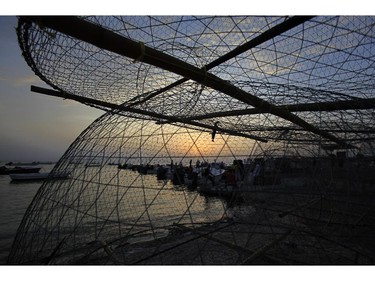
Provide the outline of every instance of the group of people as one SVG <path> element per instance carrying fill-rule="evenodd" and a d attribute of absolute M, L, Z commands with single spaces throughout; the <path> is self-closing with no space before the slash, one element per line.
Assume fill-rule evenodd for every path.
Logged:
<path fill-rule="evenodd" d="M 202 162 L 198 159 L 194 166 L 191 159 L 188 166 L 186 168 L 180 161 L 179 165 L 172 160 L 170 165 L 166 165 L 164 166 L 158 165 L 157 172 L 157 178 L 160 180 L 172 179 L 173 184 L 178 185 L 185 184 L 187 179 L 194 188 L 198 185 L 198 179 L 206 178 L 211 181 L 213 185 L 217 184 L 220 180 L 229 185 L 235 186 L 246 179 L 250 183 L 254 183 L 260 175 L 262 164 L 261 162 L 252 162 L 248 159 L 244 160 L 234 160 L 232 165 L 228 166 L 223 162 L 218 163 L 214 162 L 215 163 Z"/>

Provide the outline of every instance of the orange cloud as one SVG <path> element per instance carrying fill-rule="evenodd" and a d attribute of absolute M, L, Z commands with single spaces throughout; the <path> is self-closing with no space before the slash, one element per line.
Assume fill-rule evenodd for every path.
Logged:
<path fill-rule="evenodd" d="M 30 75 L 28 76 L 20 77 L 11 79 L 11 83 L 15 86 L 28 85 L 35 83 L 40 82 L 40 78 L 38 76 L 34 75 Z M 6 80 L 3 78 L 2 78 L 2 79 Z"/>

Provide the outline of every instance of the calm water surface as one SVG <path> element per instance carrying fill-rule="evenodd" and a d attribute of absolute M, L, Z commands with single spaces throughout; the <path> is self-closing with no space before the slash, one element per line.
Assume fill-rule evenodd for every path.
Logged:
<path fill-rule="evenodd" d="M 5 264 L 16 233 L 19 225 L 27 208 L 41 185 L 43 181 L 23 182 L 19 183 L 11 182 L 9 175 L 0 175 L 0 264 Z M 48 172 L 52 169 L 54 165 L 41 165 L 35 167 L 42 167 L 41 172 Z M 0 166 L 4 165 L 3 162 Z"/>
<path fill-rule="evenodd" d="M 18 228 L 27 209 L 42 184 L 42 181 L 27 182 L 15 183 L 11 181 L 9 175 L 0 175 L 0 264 L 5 264 Z M 198 216 L 197 221 L 201 217 L 202 221 L 206 220 L 207 215 L 213 211 L 218 214 L 222 214 L 223 208 L 223 204 L 221 200 L 216 198 L 207 198 L 200 196 L 196 197 L 195 192 L 187 192 L 184 196 L 193 198 L 199 204 L 195 204 L 196 208 L 191 210 L 194 215 Z M 165 194 L 158 194 L 159 201 L 154 203 L 164 204 L 165 202 L 161 199 L 169 199 L 173 197 L 173 201 L 177 200 L 179 202 L 176 198 L 183 196 L 182 190 L 176 189 L 172 185 L 171 189 L 166 188 Z M 148 175 L 141 178 L 147 180 L 148 185 L 157 185 L 157 181 L 155 176 Z M 127 180 L 133 176 L 139 176 L 137 172 L 121 171 L 120 175 L 124 174 Z M 40 165 L 42 168 L 41 172 L 50 172 L 55 165 Z M 162 220 L 170 219 L 171 220 L 175 219 L 173 212 L 165 214 L 159 219 Z M 171 199 L 165 201 L 170 204 Z M 152 195 L 153 189 L 148 192 Z M 5 163 L 0 163 L 1 167 Z M 160 211 L 161 207 L 156 209 Z M 154 220 L 158 219 L 156 216 Z M 109 170 L 111 167 L 107 167 Z"/>

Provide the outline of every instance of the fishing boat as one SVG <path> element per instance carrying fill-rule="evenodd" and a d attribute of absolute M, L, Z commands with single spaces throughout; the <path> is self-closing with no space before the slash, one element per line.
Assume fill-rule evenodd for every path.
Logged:
<path fill-rule="evenodd" d="M 67 178 L 69 177 L 71 173 L 70 172 L 62 171 L 63 172 L 59 172 L 51 174 L 47 172 L 39 173 L 27 173 L 21 174 L 23 173 L 17 174 L 9 174 L 10 177 L 12 181 L 28 181 L 39 180 L 43 180 L 49 177 L 49 176 L 54 179 L 62 179 Z"/>
<path fill-rule="evenodd" d="M 20 173 L 18 174 L 9 174 L 10 177 L 12 181 L 23 181 L 38 180 L 42 180 L 47 178 L 48 177 L 49 173 L 23 173 L 25 174 Z"/>
<path fill-rule="evenodd" d="M 213 167 L 209 170 L 209 174 L 208 177 L 212 182 L 214 184 L 218 184 L 221 180 L 222 182 L 225 172 L 225 170 L 220 168 L 214 167 Z"/>
<path fill-rule="evenodd" d="M 5 166 L 1 166 L 0 169 L 0 175 L 18 174 L 34 173 L 38 173 L 40 171 L 41 167 L 21 167 L 17 166 L 12 168 L 9 168 Z"/>

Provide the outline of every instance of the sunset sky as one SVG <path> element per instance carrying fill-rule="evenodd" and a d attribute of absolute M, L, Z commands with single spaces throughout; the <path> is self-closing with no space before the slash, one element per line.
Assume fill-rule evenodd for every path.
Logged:
<path fill-rule="evenodd" d="M 316 10 L 318 0 L 313 2 L 315 7 L 313 11 L 307 2 L 302 9 L 289 8 L 293 1 L 286 1 L 287 5 L 280 6 L 280 1 L 277 5 L 254 7 L 243 7 L 234 5 L 226 9 L 219 6 L 198 5 L 199 1 L 189 1 L 189 7 L 181 7 L 176 10 L 176 6 L 167 6 L 168 1 L 162 1 L 163 5 L 156 1 L 152 1 L 147 5 L 137 6 L 133 3 L 130 7 L 116 7 L 109 5 L 104 8 L 96 6 L 90 7 L 72 5 L 74 1 L 64 1 L 65 10 L 54 4 L 53 10 L 44 11 L 43 5 L 36 5 L 40 3 L 49 3 L 41 1 L 33 1 L 33 7 L 21 5 L 22 1 L 15 3 L 7 3 L 0 17 L 0 154 L 0 162 L 9 161 L 57 161 L 81 132 L 98 117 L 105 112 L 72 101 L 41 95 L 30 91 L 30 86 L 34 85 L 49 88 L 46 84 L 39 79 L 31 70 L 23 58 L 18 44 L 15 29 L 17 25 L 17 19 L 14 14 L 57 14 L 84 14 L 109 14 L 113 13 L 118 14 L 250 14 L 285 14 L 290 11 L 295 14 L 310 14 L 305 11 L 311 11 L 312 14 L 375 14 L 375 8 L 358 5 L 349 9 L 346 4 L 351 1 L 340 1 L 341 8 L 335 13 L 336 7 L 331 3 L 325 5 L 324 10 Z M 74 8 L 75 13 L 65 8 L 69 6 Z"/>
<path fill-rule="evenodd" d="M 104 112 L 72 101 L 41 95 L 30 91 L 30 86 L 35 85 L 50 88 L 33 73 L 23 58 L 17 40 L 15 29 L 18 19 L 14 16 L 0 16 L 0 36 L 1 40 L 0 51 L 0 147 L 0 161 L 57 161 L 73 141 L 85 128 Z"/>

